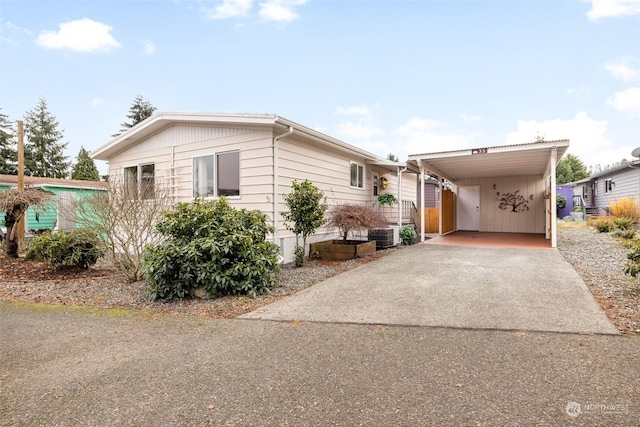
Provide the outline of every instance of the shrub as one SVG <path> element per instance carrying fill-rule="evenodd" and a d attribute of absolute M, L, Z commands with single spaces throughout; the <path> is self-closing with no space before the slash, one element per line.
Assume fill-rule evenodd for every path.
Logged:
<path fill-rule="evenodd" d="M 624 273 L 633 277 L 637 277 L 638 273 L 640 273 L 640 242 L 635 242 L 632 248 L 632 251 L 627 254 L 627 259 L 628 257 L 627 263 L 623 269 Z"/>
<path fill-rule="evenodd" d="M 86 230 L 80 229 L 70 231 L 58 231 L 53 233 L 49 233 L 34 237 L 31 241 L 29 249 L 26 254 L 25 258 L 30 260 L 35 259 L 47 260 L 49 263 L 57 268 L 67 268 L 78 267 L 82 269 L 87 269 L 96 263 L 98 259 L 104 255 L 104 251 L 100 247 L 101 242 L 98 237 Z"/>
<path fill-rule="evenodd" d="M 620 217 L 629 218 L 636 223 L 640 218 L 640 212 L 637 201 L 633 199 L 625 197 L 615 201 L 612 201 L 609 206 L 609 211 L 612 216 L 620 218 Z"/>
<path fill-rule="evenodd" d="M 149 292 L 151 299 L 173 300 L 195 295 L 196 291 L 201 288 L 211 297 L 242 294 L 254 297 L 272 287 L 277 279 L 279 247 L 265 238 L 274 229 L 267 225 L 267 216 L 257 210 L 236 209 L 230 206 L 225 198 L 214 201 L 205 201 L 197 199 L 190 203 L 178 203 L 174 209 L 163 214 L 164 220 L 157 224 L 157 229 L 166 239 L 162 242 L 148 247 L 144 257 L 145 278 L 150 285 Z"/>
<path fill-rule="evenodd" d="M 557 196 L 556 194 L 556 209 L 558 210 L 566 207 L 567 205 L 567 198 L 562 195 L 558 194 Z"/>
<path fill-rule="evenodd" d="M 400 230 L 399 234 L 403 244 L 408 245 L 412 245 L 416 243 L 416 239 L 417 235 L 413 227 L 409 225 L 407 225 Z"/>
<path fill-rule="evenodd" d="M 344 204 L 336 206 L 331 210 L 327 225 L 338 229 L 344 241 L 346 241 L 350 231 L 363 231 L 369 229 L 374 229 L 386 226 L 386 220 L 372 209 L 364 206 Z"/>
<path fill-rule="evenodd" d="M 305 248 L 302 246 L 296 245 L 294 252 L 294 262 L 296 267 L 300 267 L 304 265 L 304 260 Z"/>
<path fill-rule="evenodd" d="M 630 230 L 634 228 L 634 221 L 632 218 L 622 217 L 615 217 L 613 221 L 616 227 L 621 230 Z"/>
<path fill-rule="evenodd" d="M 612 221 L 606 220 L 600 220 L 594 223 L 594 225 L 597 230 L 602 233 L 603 232 L 610 232 L 614 230 L 615 229 L 615 225 Z"/>
<path fill-rule="evenodd" d="M 620 229 L 616 230 L 615 235 L 620 238 L 627 240 L 634 239 L 636 234 L 636 229 L 634 228 L 631 228 L 627 229 Z"/>

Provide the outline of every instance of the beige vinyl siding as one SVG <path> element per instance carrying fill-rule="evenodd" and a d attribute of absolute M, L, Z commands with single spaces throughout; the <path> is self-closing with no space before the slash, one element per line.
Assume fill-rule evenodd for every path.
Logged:
<path fill-rule="evenodd" d="M 193 199 L 193 158 L 196 157 L 238 150 L 240 154 L 240 198 L 229 198 L 230 204 L 239 208 L 258 209 L 271 216 L 273 208 L 271 202 L 273 191 L 272 136 L 271 129 L 231 129 L 214 126 L 197 126 L 176 125 L 167 128 L 143 141 L 125 152 L 118 155 L 110 160 L 110 174 L 121 174 L 124 167 L 154 162 L 157 181 L 167 180 L 170 175 L 170 169 L 173 163 L 175 178 L 175 194 L 177 201 L 189 201 Z"/>
<path fill-rule="evenodd" d="M 456 181 L 456 186 L 471 185 L 480 185 L 480 232 L 488 232 L 531 233 L 545 233 L 545 202 L 544 195 L 545 189 L 544 180 L 538 176 L 517 176 L 515 177 L 503 177 L 472 179 L 464 179 Z M 513 193 L 517 190 L 528 200 L 531 194 L 534 198 L 528 202 L 529 211 L 514 213 L 510 209 L 504 210 L 499 208 L 500 198 L 497 194 Z"/>

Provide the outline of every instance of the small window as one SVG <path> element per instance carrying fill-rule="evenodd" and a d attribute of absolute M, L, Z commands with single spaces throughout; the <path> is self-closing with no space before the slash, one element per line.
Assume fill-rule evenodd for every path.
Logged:
<path fill-rule="evenodd" d="M 606 195 L 606 193 L 610 193 L 612 192 L 615 185 L 616 184 L 612 182 L 612 178 L 606 178 L 604 182 L 604 191 Z"/>
<path fill-rule="evenodd" d="M 193 196 L 205 198 L 210 197 L 235 197 L 240 196 L 240 155 L 239 151 L 234 151 L 210 155 L 193 158 Z"/>
<path fill-rule="evenodd" d="M 138 199 L 138 169 L 137 165 L 132 167 L 124 167 L 124 189 L 126 194 L 129 199 Z"/>
<path fill-rule="evenodd" d="M 364 188 L 364 166 L 352 162 L 350 166 L 350 183 L 351 187 Z"/>
<path fill-rule="evenodd" d="M 379 175 L 374 173 L 372 176 L 372 182 L 373 192 L 373 196 L 378 196 L 379 194 Z"/>
<path fill-rule="evenodd" d="M 155 164 L 147 164 L 141 166 L 140 194 L 142 199 L 155 199 Z"/>

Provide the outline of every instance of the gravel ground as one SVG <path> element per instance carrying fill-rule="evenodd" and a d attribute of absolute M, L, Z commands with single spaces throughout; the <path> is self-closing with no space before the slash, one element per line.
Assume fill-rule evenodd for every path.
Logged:
<path fill-rule="evenodd" d="M 623 247 L 620 242 L 610 233 L 601 233 L 580 224 L 574 224 L 561 221 L 559 225 L 558 240 L 558 249 L 563 256 L 574 268 L 582 278 L 591 291 L 595 298 L 619 330 L 625 333 L 640 333 L 640 280 L 627 276 L 623 272 L 629 250 Z"/>
<path fill-rule="evenodd" d="M 12 274 L 12 267 L 3 259 L 4 265 L 0 266 L 0 301 L 15 301 L 65 305 L 142 310 L 152 312 L 166 312 L 215 318 L 233 318 L 308 287 L 325 279 L 362 264 L 376 260 L 402 248 L 379 251 L 370 256 L 345 262 L 309 261 L 301 269 L 288 264 L 282 269 L 279 285 L 270 292 L 255 299 L 244 297 L 227 297 L 209 300 L 194 299 L 168 303 L 148 301 L 145 282 L 127 283 L 124 278 L 107 265 L 102 264 L 88 273 L 83 271 L 74 276 L 68 273 L 58 276 L 53 272 L 35 274 L 34 268 L 28 269 L 33 275 L 19 276 Z M 579 224 L 560 221 L 558 236 L 558 248 L 567 261 L 573 265 L 614 324 L 623 332 L 634 334 L 640 333 L 640 280 L 625 276 L 622 270 L 626 261 L 627 250 L 611 235 L 599 233 Z M 41 270 L 46 270 L 45 265 L 40 264 Z"/>

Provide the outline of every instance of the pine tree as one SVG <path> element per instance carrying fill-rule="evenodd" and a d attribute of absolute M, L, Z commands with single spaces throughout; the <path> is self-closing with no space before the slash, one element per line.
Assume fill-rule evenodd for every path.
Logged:
<path fill-rule="evenodd" d="M 126 116 L 131 120 L 128 122 L 121 123 L 122 129 L 117 133 L 111 136 L 116 137 L 123 133 L 134 126 L 143 121 L 152 115 L 157 110 L 149 101 L 144 99 L 142 95 L 137 95 L 132 104 L 129 110 L 129 114 Z"/>
<path fill-rule="evenodd" d="M 589 173 L 586 167 L 579 157 L 568 153 L 558 162 L 556 170 L 556 181 L 558 185 L 578 181 L 588 177 Z"/>
<path fill-rule="evenodd" d="M 17 172 L 17 150 L 14 129 L 7 115 L 0 113 L 0 174 L 11 174 L 15 175 Z"/>
<path fill-rule="evenodd" d="M 46 100 L 42 98 L 34 109 L 27 112 L 24 117 L 25 139 L 25 174 L 32 176 L 58 178 L 67 178 L 69 166 L 68 158 L 64 154 L 64 150 L 69 143 L 60 143 L 64 136 L 62 131 L 58 130 L 59 123 L 53 115 L 47 108 Z"/>
<path fill-rule="evenodd" d="M 76 162 L 73 166 L 71 176 L 72 179 L 81 180 L 90 180 L 97 181 L 100 179 L 98 170 L 93 160 L 90 156 L 88 151 L 83 148 L 82 146 L 78 154 Z"/>

